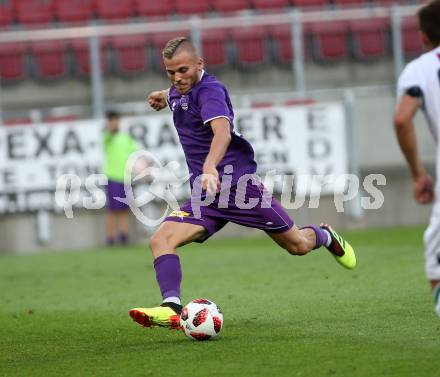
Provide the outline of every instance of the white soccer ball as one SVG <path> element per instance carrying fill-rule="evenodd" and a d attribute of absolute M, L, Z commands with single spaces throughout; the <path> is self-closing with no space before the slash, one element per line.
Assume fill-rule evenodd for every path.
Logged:
<path fill-rule="evenodd" d="M 223 315 L 221 311 L 215 303 L 206 299 L 199 299 L 191 301 L 182 310 L 180 318 L 180 324 L 184 332 L 189 338 L 201 341 L 204 340 L 209 340 L 219 335 L 223 325 Z"/>

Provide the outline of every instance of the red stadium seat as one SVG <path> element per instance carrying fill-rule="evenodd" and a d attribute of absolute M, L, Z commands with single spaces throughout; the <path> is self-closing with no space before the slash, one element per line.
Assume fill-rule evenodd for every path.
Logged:
<path fill-rule="evenodd" d="M 96 12 L 98 17 L 105 20 L 125 20 L 133 16 L 135 10 L 133 0 L 96 0 Z"/>
<path fill-rule="evenodd" d="M 64 22 L 68 23 L 73 22 L 86 22 L 93 18 L 94 9 L 94 5 L 93 0 L 56 0 L 55 7 L 57 17 L 60 22 Z"/>
<path fill-rule="evenodd" d="M 252 0 L 252 3 L 255 9 L 265 10 L 268 9 L 274 9 L 285 8 L 289 6 L 289 0 Z"/>
<path fill-rule="evenodd" d="M 291 41 L 291 29 L 290 25 L 277 25 L 270 28 L 270 33 L 275 43 L 275 52 L 277 61 L 283 63 L 290 63 L 294 56 Z"/>
<path fill-rule="evenodd" d="M 347 57 L 348 53 L 347 35 L 348 27 L 347 23 L 342 21 L 329 21 L 327 22 L 318 22 L 310 24 L 310 29 L 312 37 L 313 54 L 316 59 L 321 60 L 326 60 L 330 61 L 339 60 Z"/>
<path fill-rule="evenodd" d="M 135 9 L 139 16 L 148 17 L 167 17 L 173 13 L 173 4 L 172 0 L 163 0 L 159 1 L 155 0 L 135 0 Z"/>
<path fill-rule="evenodd" d="M 31 50 L 33 54 L 36 68 L 37 77 L 47 79 L 57 78 L 66 74 L 67 63 L 65 51 L 65 43 L 60 41 L 46 41 L 42 42 L 34 42 L 31 46 Z"/>
<path fill-rule="evenodd" d="M 86 39 L 75 39 L 72 43 L 72 49 L 74 54 L 75 62 L 75 70 L 78 75 L 83 76 L 89 76 L 91 72 L 90 60 L 89 53 L 89 41 Z M 105 49 L 106 41 L 101 39 L 100 40 L 100 57 L 101 69 L 104 74 L 107 70 L 107 65 L 105 55 Z"/>
<path fill-rule="evenodd" d="M 324 8 L 328 5 L 327 4 L 326 0 L 292 0 L 292 4 L 296 7 L 303 8 L 316 8 L 314 9 Z"/>
<path fill-rule="evenodd" d="M 208 69 L 211 67 L 218 67 L 226 65 L 228 62 L 228 58 L 226 49 L 227 39 L 227 32 L 224 30 L 215 29 L 217 30 L 207 30 L 202 33 L 202 55 L 206 64 L 208 65 Z"/>
<path fill-rule="evenodd" d="M 211 3 L 214 10 L 221 13 L 229 13 L 244 10 L 249 8 L 249 1 L 247 0 L 212 0 Z"/>
<path fill-rule="evenodd" d="M 13 16 L 12 12 L 12 8 L 10 4 L 1 4 L 0 2 L 0 28 L 2 29 L 8 27 L 12 22 Z"/>
<path fill-rule="evenodd" d="M 117 68 L 118 72 L 125 74 L 132 74 L 144 72 L 147 68 L 146 49 L 147 36 L 143 35 L 132 35 L 128 36 L 118 36 L 111 38 L 110 43 L 116 56 Z"/>
<path fill-rule="evenodd" d="M 246 66 L 259 64 L 266 61 L 266 48 L 265 44 L 266 28 L 262 27 L 240 27 L 232 30 L 232 35 L 237 47 L 238 53 L 238 63 Z"/>
<path fill-rule="evenodd" d="M 345 8 L 350 7 L 359 7 L 366 6 L 369 4 L 367 0 L 333 0 L 333 4 L 338 7 L 342 8 L 345 7 Z"/>
<path fill-rule="evenodd" d="M 21 43 L 2 43 L 0 46 L 0 77 L 5 81 L 10 81 L 19 80 L 24 78 L 26 73 L 25 62 L 25 54 L 24 56 L 25 46 Z"/>
<path fill-rule="evenodd" d="M 423 49 L 423 45 L 421 37 L 419 30 L 419 26 L 418 21 L 416 17 L 412 17 L 410 18 L 406 18 L 402 20 L 402 36 L 403 50 L 406 55 L 413 56 L 417 55 L 421 53 Z"/>
<path fill-rule="evenodd" d="M 291 34 L 291 26 L 286 24 L 284 25 L 277 25 L 270 27 L 270 33 L 275 44 L 275 57 L 278 62 L 283 63 L 291 63 L 294 57 L 294 53 L 292 49 Z M 303 29 L 303 56 L 307 59 L 306 46 L 306 34 L 307 30 Z"/>
<path fill-rule="evenodd" d="M 389 23 L 387 19 L 367 19 L 363 20 L 350 21 L 350 27 L 354 42 L 354 52 L 356 57 L 361 58 L 375 58 L 386 55 L 387 49 L 387 36 L 386 34 Z"/>
<path fill-rule="evenodd" d="M 178 14 L 184 15 L 203 14 L 208 12 L 209 10 L 209 2 L 205 0 L 175 0 L 175 9 Z"/>
<path fill-rule="evenodd" d="M 13 3 L 15 8 L 15 12 L 17 21 L 22 24 L 27 25 L 45 25 L 53 21 L 54 17 L 54 4 L 52 0 L 18 0 Z"/>

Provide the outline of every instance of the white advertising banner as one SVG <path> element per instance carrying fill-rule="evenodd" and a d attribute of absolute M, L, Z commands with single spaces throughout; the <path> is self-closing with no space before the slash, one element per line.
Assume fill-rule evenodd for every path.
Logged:
<path fill-rule="evenodd" d="M 311 193 L 317 184 L 321 193 L 339 192 L 344 189 L 344 182 L 329 181 L 323 184 L 322 177 L 334 176 L 347 173 L 347 160 L 344 107 L 338 103 L 327 103 L 300 107 L 277 107 L 262 109 L 238 109 L 235 115 L 235 130 L 243 135 L 253 146 L 259 169 L 258 173 L 263 180 L 271 178 L 276 191 L 280 191 L 284 175 L 293 176 L 295 191 Z M 83 183 L 90 174 L 101 173 L 103 164 L 102 133 L 105 121 L 85 121 L 5 127 L 0 128 L 0 213 L 26 212 L 41 209 L 55 209 L 54 193 L 57 181 L 61 175 L 69 173 L 78 175 Z M 155 156 L 163 166 L 174 160 L 179 163 L 172 168 L 179 178 L 187 174 L 185 159 L 172 120 L 171 114 L 166 111 L 153 115 L 121 118 L 122 132 L 128 132 L 137 142 L 139 146 Z M 180 199 L 189 192 L 186 185 L 177 190 L 176 198 Z"/>

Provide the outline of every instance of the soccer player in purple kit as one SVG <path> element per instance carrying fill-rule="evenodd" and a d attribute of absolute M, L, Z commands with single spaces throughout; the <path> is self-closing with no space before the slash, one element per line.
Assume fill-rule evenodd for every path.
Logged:
<path fill-rule="evenodd" d="M 178 247 L 191 242 L 202 242 L 218 231 L 229 221 L 238 224 L 263 230 L 280 246 L 293 255 L 303 255 L 324 245 L 342 266 L 351 269 L 355 267 L 356 260 L 353 248 L 327 224 L 313 225 L 298 228 L 277 200 L 267 193 L 262 183 L 255 178 L 256 164 L 252 146 L 234 130 L 232 106 L 225 86 L 214 77 L 205 72 L 203 61 L 198 55 L 192 42 L 183 36 L 169 40 L 163 50 L 163 59 L 167 74 L 172 84 L 171 89 L 152 92 L 148 97 L 148 103 L 154 110 L 160 110 L 168 106 L 173 113 L 173 119 L 186 159 L 190 174 L 191 199 L 182 205 L 179 211 L 172 212 L 164 221 L 150 239 L 150 246 L 153 256 L 157 281 L 163 298 L 162 304 L 156 307 L 131 309 L 129 313 L 133 320 L 145 327 L 156 327 L 179 328 L 179 316 L 181 311 L 180 290 L 182 275 L 179 257 L 175 251 Z M 252 209 L 237 203 L 258 202 Z M 207 195 L 213 199 L 207 201 Z"/>

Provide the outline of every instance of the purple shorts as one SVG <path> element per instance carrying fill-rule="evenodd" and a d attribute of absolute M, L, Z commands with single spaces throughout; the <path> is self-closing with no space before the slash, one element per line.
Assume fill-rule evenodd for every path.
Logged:
<path fill-rule="evenodd" d="M 107 206 L 108 210 L 113 211 L 127 210 L 130 207 L 126 203 L 122 203 L 114 198 L 125 198 L 124 183 L 108 180 L 107 193 Z"/>
<path fill-rule="evenodd" d="M 174 211 L 163 221 L 170 221 L 188 223 L 204 226 L 206 233 L 195 242 L 203 242 L 230 222 L 248 227 L 260 229 L 269 233 L 281 233 L 291 229 L 294 223 L 286 211 L 277 200 L 270 195 L 264 195 L 265 189 L 261 183 L 255 185 L 248 181 L 244 191 L 236 186 L 232 186 L 230 190 L 229 200 L 223 203 L 220 207 L 227 205 L 227 208 L 219 208 L 219 200 L 222 195 L 218 194 L 212 204 L 202 206 L 198 206 L 196 201 L 189 200 L 182 205 L 179 211 Z M 252 208 L 247 209 L 240 203 L 250 204 L 249 200 L 256 202 L 258 199 L 258 204 Z M 200 216 L 196 216 L 198 212 Z"/>

